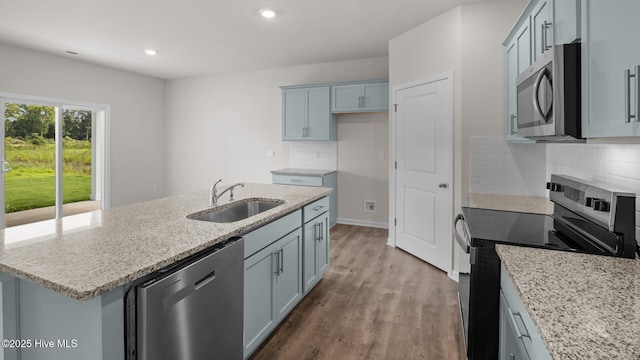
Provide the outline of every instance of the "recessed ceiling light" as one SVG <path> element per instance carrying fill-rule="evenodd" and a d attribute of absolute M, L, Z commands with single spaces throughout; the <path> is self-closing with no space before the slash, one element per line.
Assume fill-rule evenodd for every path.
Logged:
<path fill-rule="evenodd" d="M 157 55 L 158 51 L 153 49 L 145 49 L 144 52 L 148 55 Z"/>
<path fill-rule="evenodd" d="M 260 9 L 260 13 L 263 17 L 267 18 L 271 18 L 275 17 L 276 14 L 275 11 L 274 11 L 270 9 L 262 9 L 261 11 Z"/>

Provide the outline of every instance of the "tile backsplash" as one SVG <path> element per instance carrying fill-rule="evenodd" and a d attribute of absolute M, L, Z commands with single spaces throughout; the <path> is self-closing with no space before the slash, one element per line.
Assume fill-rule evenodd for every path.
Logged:
<path fill-rule="evenodd" d="M 470 149 L 470 192 L 517 195 L 546 196 L 545 186 L 546 182 L 546 145 L 537 144 L 507 143 L 503 137 L 472 137 Z"/>
<path fill-rule="evenodd" d="M 640 144 L 508 144 L 503 137 L 471 137 L 470 173 L 470 192 L 548 196 L 544 186 L 552 173 L 563 174 L 594 182 L 612 189 L 640 194 Z M 640 195 L 636 200 L 636 239 L 640 239 Z"/>
<path fill-rule="evenodd" d="M 301 142 L 291 141 L 289 144 L 289 168 L 315 169 L 332 170 L 337 170 L 337 142 L 333 141 L 309 141 Z"/>

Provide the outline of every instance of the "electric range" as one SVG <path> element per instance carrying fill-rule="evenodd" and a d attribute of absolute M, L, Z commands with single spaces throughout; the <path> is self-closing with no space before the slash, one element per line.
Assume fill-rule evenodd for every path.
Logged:
<path fill-rule="evenodd" d="M 470 254 L 471 270 L 470 274 L 460 274 L 460 302 L 465 332 L 468 359 L 498 359 L 498 338 L 500 261 L 495 250 L 495 244 L 533 247 L 598 255 L 634 258 L 638 247 L 635 237 L 635 194 L 606 189 L 569 176 L 553 174 L 547 186 L 550 200 L 554 203 L 554 211 L 552 215 L 463 207 L 461 213 L 454 219 L 454 236 L 461 247 Z"/>

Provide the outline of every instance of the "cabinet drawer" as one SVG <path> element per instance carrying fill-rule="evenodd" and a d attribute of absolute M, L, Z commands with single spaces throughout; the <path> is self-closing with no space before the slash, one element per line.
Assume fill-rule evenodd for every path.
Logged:
<path fill-rule="evenodd" d="M 277 184 L 308 186 L 321 187 L 323 182 L 322 177 L 310 176 L 290 175 L 286 175 L 272 174 L 272 183 Z"/>
<path fill-rule="evenodd" d="M 303 223 L 307 223 L 307 222 L 328 211 L 330 207 L 329 204 L 329 197 L 325 197 L 307 205 L 303 208 Z"/>
<path fill-rule="evenodd" d="M 527 336 L 522 336 L 522 341 L 528 354 L 531 359 L 542 360 L 551 360 L 551 357 L 534 323 L 526 309 L 511 279 L 507 273 L 505 268 L 501 265 L 500 285 L 502 293 L 510 310 L 514 315 L 514 319 L 518 317 L 524 331 Z"/>
<path fill-rule="evenodd" d="M 294 212 L 243 235 L 244 239 L 244 257 L 245 259 L 271 244 L 276 240 L 282 237 L 300 227 L 301 227 L 301 209 Z"/>

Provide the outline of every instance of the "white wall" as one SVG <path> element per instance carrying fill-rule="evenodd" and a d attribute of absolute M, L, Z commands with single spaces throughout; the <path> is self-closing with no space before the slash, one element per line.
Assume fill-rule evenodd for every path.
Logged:
<path fill-rule="evenodd" d="M 469 155 L 470 137 L 476 135 L 504 135 L 504 103 L 503 99 L 504 75 L 503 49 L 502 43 L 523 9 L 527 5 L 527 0 L 502 0 L 461 6 L 443 14 L 390 41 L 389 47 L 390 79 L 391 87 L 453 70 L 454 89 L 454 209 L 458 209 L 466 199 L 470 174 L 469 169 Z M 454 264 L 457 264 L 457 254 L 454 258 Z M 392 207 L 394 199 L 390 199 Z"/>
<path fill-rule="evenodd" d="M 16 47 L 0 44 L 0 92 L 16 94 L 104 104 L 111 105 L 111 146 L 110 150 L 111 168 L 111 206 L 117 206 L 164 196 L 164 80 L 104 67 L 62 57 L 41 53 Z"/>
<path fill-rule="evenodd" d="M 208 187 L 215 180 L 222 177 L 224 184 L 239 181 L 271 183 L 271 170 L 289 167 L 289 143 L 281 141 L 281 91 L 279 86 L 384 78 L 388 77 L 388 58 L 378 58 L 281 68 L 250 72 L 209 76 L 168 81 L 166 87 L 166 177 L 168 194 L 176 194 Z M 349 193 L 350 189 L 339 183 L 340 195 Z M 266 155 L 268 150 L 275 150 L 275 157 L 269 159 Z"/>
<path fill-rule="evenodd" d="M 338 214 L 338 222 L 358 225 L 388 228 L 389 210 L 389 163 L 388 159 L 389 141 L 388 113 L 376 113 L 374 114 L 339 114 L 338 119 L 338 185 L 339 189 Z M 365 212 L 364 207 L 365 200 L 375 201 L 376 208 L 374 212 Z"/>

